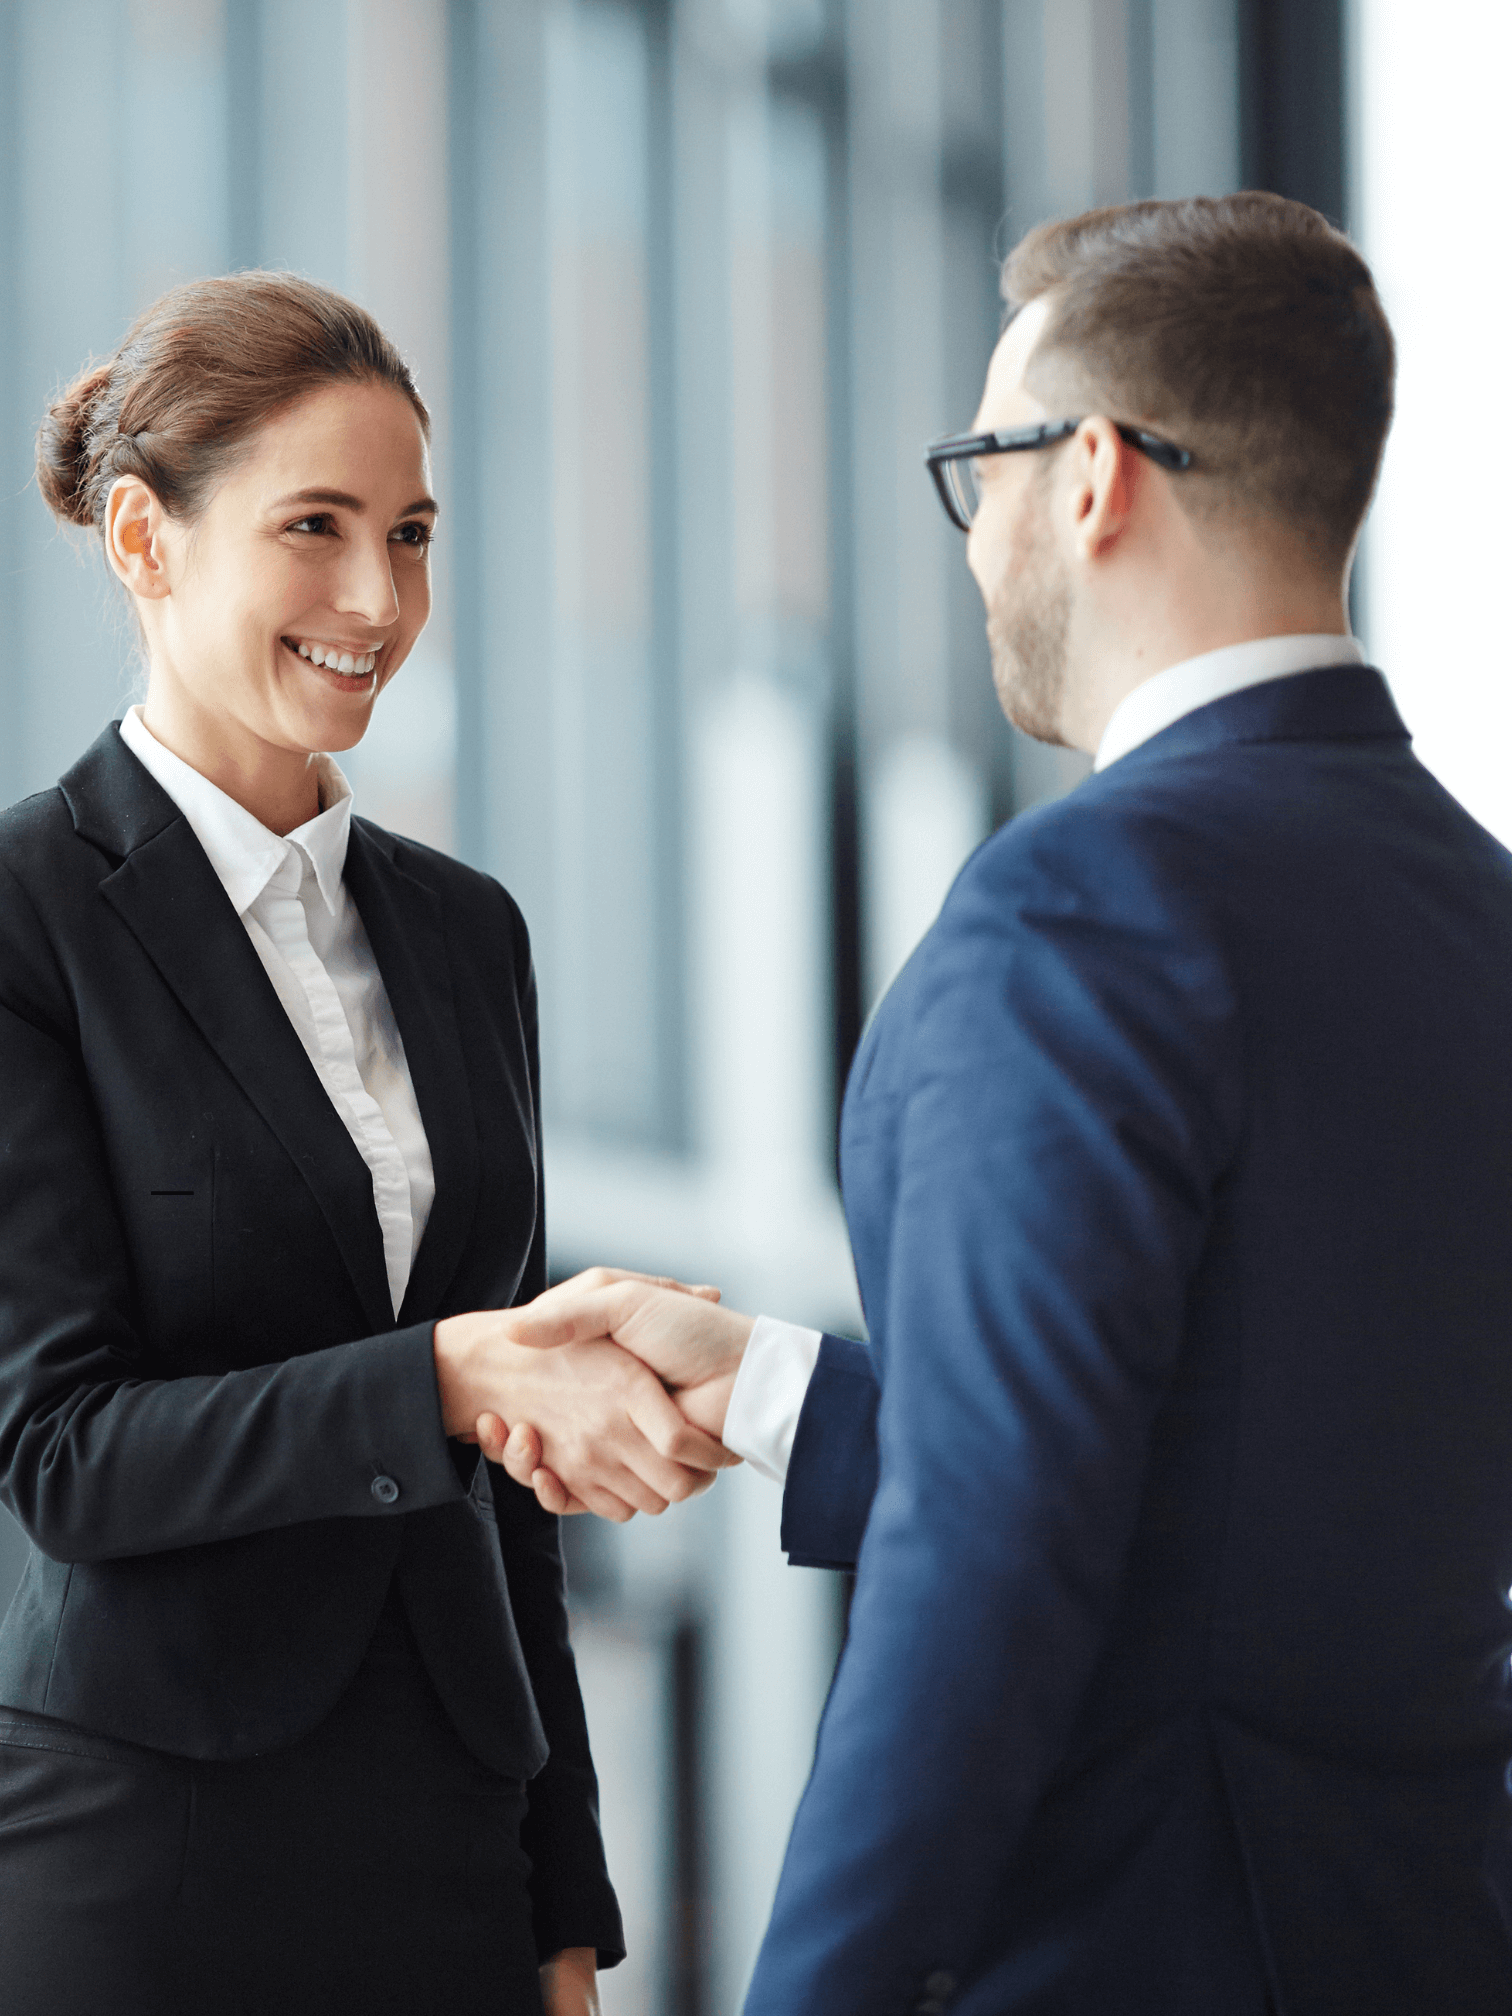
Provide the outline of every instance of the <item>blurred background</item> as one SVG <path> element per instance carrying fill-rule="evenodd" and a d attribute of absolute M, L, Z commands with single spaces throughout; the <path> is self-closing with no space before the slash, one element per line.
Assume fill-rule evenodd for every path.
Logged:
<path fill-rule="evenodd" d="M 836 1100 L 865 1015 L 930 919 L 962 858 L 998 822 L 1077 781 L 1082 761 L 1018 739 L 995 710 L 976 594 L 920 461 L 928 437 L 969 425 L 999 320 L 998 260 L 1030 224 L 1098 202 L 1266 187 L 1308 200 L 1357 233 L 1402 339 L 1401 413 L 1356 585 L 1356 627 L 1395 685 L 1424 756 L 1487 824 L 1512 839 L 1512 648 L 1484 605 L 1500 559 L 1497 420 L 1508 311 L 1499 94 L 1512 57 L 1512 11 L 1495 1 L 1279 0 L 0 0 L 0 551 L 11 638 L 0 658 L 0 803 L 49 784 L 135 693 L 134 634 L 96 554 L 55 531 L 31 484 L 31 438 L 49 393 L 175 280 L 253 265 L 292 268 L 362 299 L 410 356 L 435 417 L 437 616 L 348 767 L 363 811 L 500 876 L 531 921 L 542 988 L 549 1215 L 556 1274 L 599 1259 L 719 1281 L 734 1304 L 862 1334 L 833 1170 Z M 843 1627 L 840 1578 L 784 1567 L 776 1487 L 739 1470 L 696 1506 L 622 1530 L 571 1524 L 574 1622 L 632 1959 L 603 1983 L 608 2016 L 728 2016 L 750 1969 Z M 20 1535 L 0 1513 L 0 1602 L 19 1571 Z"/>

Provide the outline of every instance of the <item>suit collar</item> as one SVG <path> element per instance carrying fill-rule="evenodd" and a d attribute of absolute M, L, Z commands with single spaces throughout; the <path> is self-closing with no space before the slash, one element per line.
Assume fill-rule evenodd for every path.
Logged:
<path fill-rule="evenodd" d="M 352 793 L 343 773 L 328 755 L 316 758 L 322 810 L 285 837 L 267 828 L 248 810 L 156 739 L 137 707 L 130 708 L 119 726 L 120 740 L 159 783 L 187 818 L 239 915 L 247 911 L 296 848 L 309 863 L 328 912 L 336 912 L 349 832 Z"/>
<path fill-rule="evenodd" d="M 183 816 L 174 801 L 121 741 L 119 723 L 111 722 L 59 782 L 79 836 L 118 858 L 124 858 Z"/>
<path fill-rule="evenodd" d="M 1097 783 L 1109 783 L 1159 762 L 1212 751 L 1225 745 L 1277 741 L 1322 741 L 1411 740 L 1380 671 L 1365 665 L 1335 665 L 1257 683 L 1192 710 L 1096 774 Z"/>
<path fill-rule="evenodd" d="M 1173 664 L 1144 679 L 1122 698 L 1107 722 L 1096 753 L 1094 768 L 1100 771 L 1194 709 L 1257 684 L 1334 665 L 1364 663 L 1364 652 L 1351 634 L 1276 634 L 1218 648 Z"/>

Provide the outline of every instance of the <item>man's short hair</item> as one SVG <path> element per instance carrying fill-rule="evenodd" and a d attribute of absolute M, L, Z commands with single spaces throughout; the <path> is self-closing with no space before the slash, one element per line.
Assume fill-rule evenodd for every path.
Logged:
<path fill-rule="evenodd" d="M 1192 451 L 1193 468 L 1178 478 L 1178 494 L 1199 514 L 1265 518 L 1300 538 L 1322 563 L 1342 564 L 1351 552 L 1374 489 L 1393 406 L 1395 358 L 1392 334 L 1368 267 L 1347 238 L 1307 205 L 1265 193 L 1245 193 L 1224 198 L 1138 202 L 1042 225 L 1026 235 L 1006 260 L 1002 285 L 1010 313 L 1045 294 L 1052 297 L 1047 321 L 1025 371 L 1030 390 L 1053 384 L 1057 399 L 1069 391 L 1114 419 L 1142 424 Z"/>

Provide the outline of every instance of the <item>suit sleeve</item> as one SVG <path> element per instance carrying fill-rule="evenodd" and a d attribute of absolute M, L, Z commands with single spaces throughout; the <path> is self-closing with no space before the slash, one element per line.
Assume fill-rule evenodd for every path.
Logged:
<path fill-rule="evenodd" d="M 864 1343 L 825 1334 L 799 1417 L 784 1490 L 780 1541 L 792 1566 L 849 1569 L 855 1566 L 877 1482 L 878 1462 L 876 1429 L 879 1393 L 871 1351 Z"/>
<path fill-rule="evenodd" d="M 513 1483 L 501 1468 L 489 1466 L 511 1606 L 550 1754 L 542 1771 L 530 1783 L 521 1844 L 534 1866 L 529 1880 L 537 1951 L 543 1960 L 568 1947 L 596 1947 L 600 1968 L 610 1968 L 626 1956 L 621 1915 L 607 1871 L 599 1824 L 597 1782 L 569 1632 L 559 1519 L 542 1511 L 532 1493 Z M 518 977 L 536 1118 L 537 1170 L 542 1170 L 536 996 L 522 921 L 518 926 L 522 970 Z M 538 1207 L 536 1233 L 517 1300 L 527 1302 L 547 1286 L 544 1209 Z"/>
<path fill-rule="evenodd" d="M 1234 1149 L 1240 1104 L 1237 1018 L 1220 951 L 1198 921 L 1179 915 L 1129 844 L 1116 913 L 1103 895 L 1103 853 L 1082 873 L 1045 846 L 986 848 L 964 874 L 921 954 L 896 1057 L 896 1166 L 880 1351 L 879 1482 L 861 1552 L 848 1639 L 790 1845 L 746 2016 L 875 2016 L 944 2002 L 944 1984 L 968 1977 L 1006 1903 L 1011 1866 L 1029 1820 L 1059 1763 L 1117 1607 L 1156 1415 L 1182 1342 L 1186 1291 L 1201 1252 L 1214 1187 Z"/>
<path fill-rule="evenodd" d="M 388 1517 L 459 1498 L 463 1493 L 442 1427 L 428 1323 L 222 1376 L 163 1377 L 136 1328 L 130 1264 L 64 986 L 36 913 L 12 874 L 0 864 L 0 1481 L 0 1497 L 43 1553 L 77 1563 L 146 1554 L 332 1517 Z"/>

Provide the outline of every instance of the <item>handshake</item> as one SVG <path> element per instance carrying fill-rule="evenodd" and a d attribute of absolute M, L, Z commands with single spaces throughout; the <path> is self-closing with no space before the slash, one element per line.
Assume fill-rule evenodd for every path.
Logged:
<path fill-rule="evenodd" d="M 621 1523 L 640 1511 L 656 1513 L 709 1487 L 719 1469 L 739 1462 L 718 1439 L 754 1319 L 721 1307 L 718 1289 L 597 1267 L 547 1291 L 523 1308 L 456 1315 L 436 1323 L 433 1346 L 445 1433 L 478 1446 L 554 1513 L 590 1512 Z"/>

